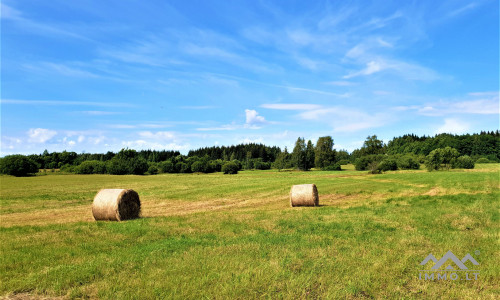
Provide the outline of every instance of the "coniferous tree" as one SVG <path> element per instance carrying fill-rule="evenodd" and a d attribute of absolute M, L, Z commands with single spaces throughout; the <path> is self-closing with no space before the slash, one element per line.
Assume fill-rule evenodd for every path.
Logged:
<path fill-rule="evenodd" d="M 293 166 L 301 170 L 307 170 L 306 165 L 306 146 L 304 138 L 299 137 L 296 142 L 293 150 L 292 155 Z"/>
<path fill-rule="evenodd" d="M 315 159 L 315 154 L 314 147 L 311 141 L 309 139 L 306 147 L 305 158 L 306 156 L 305 166 L 305 170 L 308 170 L 314 167 Z"/>

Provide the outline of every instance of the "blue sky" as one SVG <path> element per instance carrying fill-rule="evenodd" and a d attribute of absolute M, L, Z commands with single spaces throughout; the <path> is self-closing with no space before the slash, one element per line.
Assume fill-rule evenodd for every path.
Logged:
<path fill-rule="evenodd" d="M 174 149 L 184 153 L 197 147 L 255 142 L 292 148 L 298 136 L 315 141 L 319 136 L 332 135 L 338 149 L 352 150 L 361 146 L 366 136 L 376 134 L 386 142 L 393 137 L 409 133 L 432 135 L 443 132 L 468 133 L 499 129 L 499 1 L 168 1 L 58 1 L 19 1 L 3 0 L 1 6 L 1 153 L 40 153 L 45 149 L 52 151 L 100 152 L 115 151 L 125 147 L 136 149 Z"/>

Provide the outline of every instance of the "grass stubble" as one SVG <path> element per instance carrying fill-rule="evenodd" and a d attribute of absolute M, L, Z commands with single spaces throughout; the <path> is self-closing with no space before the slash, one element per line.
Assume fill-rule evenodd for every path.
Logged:
<path fill-rule="evenodd" d="M 0 224 L 1 254 L 0 295 L 10 298 L 37 297 L 127 299 L 270 298 L 274 299 L 321 298 L 401 298 L 498 299 L 499 295 L 499 164 L 484 164 L 471 171 L 455 170 L 448 172 L 398 171 L 375 175 L 350 170 L 335 172 L 244 171 L 237 175 L 207 174 L 165 174 L 153 176 L 52 175 L 23 178 L 1 176 L 1 205 Z M 128 188 L 139 192 L 142 205 L 142 218 L 125 222 L 94 222 L 91 211 L 92 199 L 100 188 Z M 418 278 L 421 262 L 430 252 L 438 259 L 449 250 L 461 258 L 469 253 L 480 263 L 478 280 L 422 280 Z M 315 182 L 320 195 L 320 207 L 290 208 L 288 195 L 291 185 Z"/>

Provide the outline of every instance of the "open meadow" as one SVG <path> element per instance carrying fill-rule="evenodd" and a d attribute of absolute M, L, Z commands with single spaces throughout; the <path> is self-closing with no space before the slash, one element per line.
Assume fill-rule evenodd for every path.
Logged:
<path fill-rule="evenodd" d="M 75 175 L 52 174 L 32 177 L 1 176 L 1 257 L 0 296 L 16 299 L 39 297 L 125 299 L 173 298 L 177 299 L 266 298 L 270 299 L 379 298 L 402 299 L 439 298 L 498 299 L 500 295 L 499 228 L 500 164 L 477 164 L 474 170 L 429 171 L 397 171 L 374 175 L 350 169 L 341 171 L 243 171 L 236 175 L 210 174 L 163 174 L 151 176 Z M 142 204 L 142 218 L 121 222 L 95 222 L 90 211 L 93 197 L 102 188 L 128 188 L 139 192 Z M 477 280 L 419 280 L 420 263 L 430 252 L 438 259 L 450 250 L 460 259 L 469 253 L 479 262 L 478 266 L 467 265 L 470 269 L 481 270 Z M 289 192 L 292 184 L 315 183 L 319 190 L 320 207 L 291 208 L 289 204 Z"/>

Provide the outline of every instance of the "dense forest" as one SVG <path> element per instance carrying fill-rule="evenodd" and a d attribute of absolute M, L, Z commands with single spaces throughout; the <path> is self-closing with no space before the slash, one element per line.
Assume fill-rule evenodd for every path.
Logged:
<path fill-rule="evenodd" d="M 393 138 L 386 144 L 375 135 L 367 137 L 362 147 L 350 153 L 344 150 L 335 150 L 333 137 L 320 137 L 315 143 L 298 137 L 292 152 L 278 147 L 252 143 L 229 146 L 219 146 L 207 147 L 189 151 L 188 155 L 182 155 L 177 151 L 140 150 L 124 149 L 117 153 L 111 152 L 100 154 L 79 153 L 65 151 L 49 153 L 46 149 L 42 154 L 22 155 L 10 155 L 0 159 L 0 173 L 21 176 L 44 170 L 59 169 L 63 171 L 84 174 L 103 173 L 114 174 L 149 174 L 166 173 L 217 172 L 234 173 L 242 169 L 294 169 L 307 170 L 314 168 L 325 170 L 341 170 L 341 165 L 351 163 L 355 164 L 357 170 L 368 170 L 373 173 L 401 169 L 418 169 L 423 162 L 429 170 L 454 167 L 473 167 L 475 162 L 500 162 L 500 131 L 495 131 L 461 135 L 443 134 L 421 137 L 411 134 Z"/>

